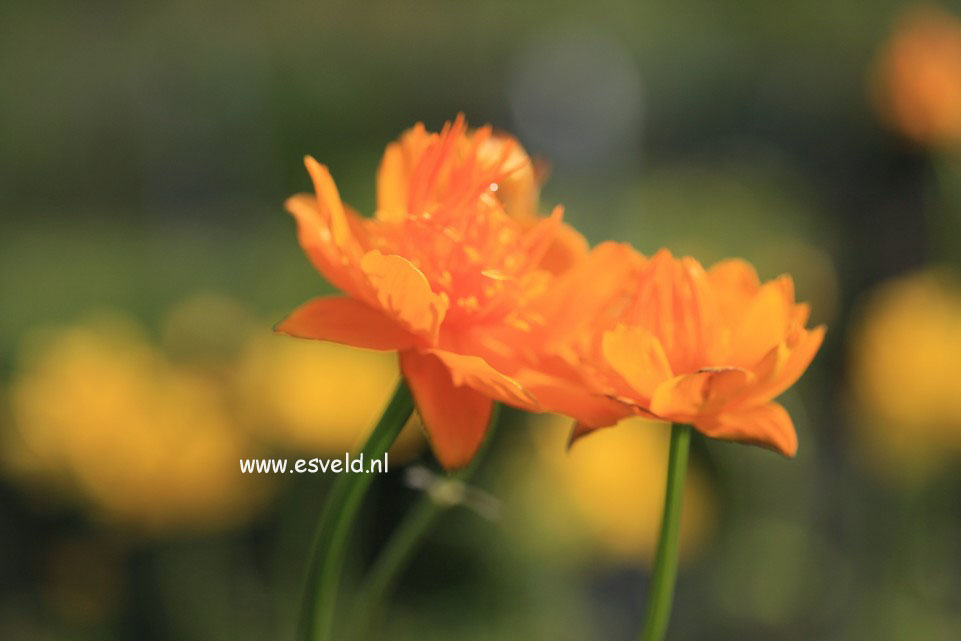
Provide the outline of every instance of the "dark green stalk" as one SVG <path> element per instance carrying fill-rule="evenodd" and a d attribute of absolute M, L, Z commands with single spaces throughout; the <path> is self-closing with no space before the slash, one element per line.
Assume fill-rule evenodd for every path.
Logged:
<path fill-rule="evenodd" d="M 352 629 L 357 640 L 369 638 L 381 614 L 386 600 L 427 534 L 450 505 L 438 503 L 427 491 L 401 522 L 373 564 L 367 576 L 359 589 L 354 609 Z M 495 404 L 483 444 L 469 464 L 452 475 L 453 480 L 467 482 L 476 470 L 491 442 L 500 415 L 500 407 Z"/>
<path fill-rule="evenodd" d="M 333 620 L 347 544 L 365 495 L 374 479 L 374 474 L 345 472 L 336 478 L 318 524 L 310 554 L 302 604 L 298 638 L 304 641 L 330 641 L 333 629 Z M 401 380 L 381 418 L 361 450 L 365 461 L 380 458 L 391 446 L 406 423 L 414 409 L 413 399 L 405 382 Z"/>
<path fill-rule="evenodd" d="M 691 433 L 691 426 L 676 424 L 672 426 L 664 508 L 644 624 L 638 637 L 639 641 L 662 641 L 665 637 L 670 617 L 678 565 L 678 550 L 681 514 L 683 502 L 683 492 L 687 466 Z"/>

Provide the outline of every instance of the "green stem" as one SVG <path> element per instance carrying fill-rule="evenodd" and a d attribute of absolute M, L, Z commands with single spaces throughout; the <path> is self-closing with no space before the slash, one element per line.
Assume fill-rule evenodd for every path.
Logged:
<path fill-rule="evenodd" d="M 303 598 L 298 638 L 308 641 L 327 641 L 331 638 L 333 618 L 347 543 L 366 493 L 374 478 L 374 474 L 345 472 L 337 477 L 319 521 L 310 554 Z M 360 451 L 365 461 L 380 458 L 390 448 L 415 408 L 407 384 L 401 380 L 382 416 Z"/>
<path fill-rule="evenodd" d="M 678 547 L 684 483 L 686 474 L 691 434 L 691 426 L 675 424 L 672 426 L 664 508 L 644 624 L 639 636 L 639 641 L 662 641 L 665 637 L 670 615 L 678 564 Z"/>
<path fill-rule="evenodd" d="M 402 521 L 376 559 L 358 592 L 353 613 L 353 624 L 354 638 L 360 640 L 370 638 L 386 600 L 427 534 L 439 518 L 450 506 L 440 504 L 426 492 Z M 500 406 L 495 403 L 484 442 L 469 464 L 452 475 L 453 479 L 462 482 L 468 481 L 476 470 L 491 442 L 500 415 Z"/>

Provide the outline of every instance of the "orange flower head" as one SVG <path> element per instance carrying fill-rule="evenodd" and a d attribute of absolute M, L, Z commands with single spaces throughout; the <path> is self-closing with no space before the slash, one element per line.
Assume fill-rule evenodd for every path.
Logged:
<path fill-rule="evenodd" d="M 879 57 L 875 81 L 875 98 L 882 116 L 895 128 L 908 137 L 921 144 L 961 143 L 961 21 L 941 9 L 931 6 L 921 6 L 913 9 L 900 20 L 894 34 Z"/>
<path fill-rule="evenodd" d="M 301 245 L 317 269 L 346 296 L 316 299 L 299 308 L 277 327 L 279 331 L 301 337 L 335 341 L 366 348 L 399 351 L 401 367 L 440 461 L 451 468 L 468 462 L 483 438 L 493 399 L 527 408 L 537 407 L 532 395 L 515 381 L 491 365 L 483 356 L 492 352 L 509 362 L 521 339 L 543 320 L 526 310 L 526 302 L 543 294 L 553 279 L 587 250 L 582 237 L 564 224 L 559 206 L 546 218 L 536 217 L 537 185 L 530 159 L 517 142 L 486 127 L 470 131 L 461 116 L 438 133 L 429 133 L 419 124 L 387 147 L 377 177 L 377 211 L 372 219 L 361 217 L 344 206 L 327 168 L 308 157 L 305 161 L 317 195 L 296 195 L 286 205 L 297 220 Z"/>
<path fill-rule="evenodd" d="M 782 407 L 771 400 L 794 383 L 809 365 L 824 338 L 824 327 L 805 329 L 810 308 L 794 301 L 793 281 L 787 275 L 762 284 L 752 266 L 741 260 L 725 260 L 706 270 L 691 257 L 675 258 L 665 249 L 648 259 L 624 244 L 604 243 L 582 265 L 563 277 L 544 304 L 553 318 L 565 319 L 543 333 L 541 351 L 548 355 L 536 367 L 518 374 L 549 408 L 576 417 L 575 437 L 636 413 L 692 426 L 709 436 L 763 445 L 793 457 L 798 442 L 791 419 Z M 566 388 L 562 393 L 538 392 Z M 569 289 L 586 293 L 573 296 Z"/>

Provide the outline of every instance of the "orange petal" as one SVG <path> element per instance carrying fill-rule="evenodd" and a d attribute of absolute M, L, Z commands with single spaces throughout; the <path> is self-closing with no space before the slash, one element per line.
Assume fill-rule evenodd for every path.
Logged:
<path fill-rule="evenodd" d="M 346 297 L 316 298 L 299 307 L 275 327 L 275 331 L 297 337 L 330 341 L 368 349 L 385 350 L 405 349 L 413 345 L 414 337 L 406 330 L 380 312 L 354 299 Z"/>
<path fill-rule="evenodd" d="M 562 223 L 556 231 L 554 239 L 539 263 L 543 268 L 554 274 L 560 274 L 572 268 L 588 254 L 589 246 L 583 235 L 570 225 Z"/>
<path fill-rule="evenodd" d="M 581 421 L 576 421 L 573 426 L 569 435 L 567 445 L 568 451 L 578 440 L 597 429 L 603 429 L 598 427 L 593 427 L 580 422 Z"/>
<path fill-rule="evenodd" d="M 727 259 L 714 264 L 708 271 L 708 276 L 712 286 L 720 290 L 735 291 L 740 292 L 747 296 L 753 295 L 760 287 L 760 282 L 755 268 L 749 263 L 741 259 Z"/>
<path fill-rule="evenodd" d="M 372 250 L 363 256 L 360 265 L 374 291 L 377 302 L 389 316 L 414 333 L 426 337 L 432 342 L 436 342 L 440 326 L 446 314 L 448 303 L 446 295 L 434 293 L 423 273 L 406 259 L 396 255 L 385 255 L 377 250 Z"/>
<path fill-rule="evenodd" d="M 537 217 L 539 183 L 531 159 L 521 145 L 511 136 L 501 133 L 495 133 L 483 140 L 478 149 L 478 157 L 482 166 L 501 167 L 504 173 L 497 183 L 496 197 L 502 204 L 507 215 L 521 222 Z"/>
<path fill-rule="evenodd" d="M 322 214 L 316 197 L 306 194 L 291 196 L 285 203 L 285 207 L 294 217 L 297 223 L 299 243 L 315 268 L 333 285 L 343 291 L 357 295 L 362 287 L 358 285 L 356 277 L 351 273 L 349 261 L 345 260 L 342 250 L 333 245 L 328 222 Z"/>
<path fill-rule="evenodd" d="M 607 362 L 644 401 L 650 400 L 656 388 L 663 382 L 674 376 L 662 345 L 658 339 L 648 331 L 640 327 L 630 327 L 621 325 L 613 330 L 605 333 L 602 339 L 602 351 Z"/>
<path fill-rule="evenodd" d="M 791 350 L 783 365 L 767 385 L 759 386 L 758 392 L 766 396 L 765 400 L 776 397 L 793 385 L 803 374 L 819 350 L 826 332 L 826 327 L 822 325 L 809 330 L 804 331 L 797 343 L 791 346 Z"/>
<path fill-rule="evenodd" d="M 732 337 L 732 363 L 738 366 L 749 368 L 760 360 L 785 337 L 790 319 L 791 305 L 785 298 L 785 287 L 781 279 L 764 284 L 748 305 L 734 330 Z"/>
<path fill-rule="evenodd" d="M 408 197 L 407 176 L 402 145 L 398 142 L 392 142 L 387 147 L 377 173 L 377 219 L 388 221 L 400 221 L 406 216 L 406 206 Z"/>
<path fill-rule="evenodd" d="M 719 319 L 713 293 L 706 273 L 700 263 L 689 257 L 675 259 L 669 250 L 663 249 L 657 252 L 644 267 L 638 277 L 634 303 L 628 317 L 632 324 L 644 325 L 660 340 L 674 372 L 691 372 L 712 362 L 710 351 L 718 345 Z"/>
<path fill-rule="evenodd" d="M 633 407 L 592 390 L 585 385 L 566 377 L 558 377 L 531 370 L 522 370 L 513 375 L 516 380 L 537 399 L 541 410 L 571 416 L 580 423 L 593 428 L 612 425 L 621 419 L 633 413 Z"/>
<path fill-rule="evenodd" d="M 694 373 L 679 376 L 664 382 L 656 389 L 651 400 L 650 409 L 654 414 L 666 420 L 688 423 L 694 422 L 699 416 L 712 413 L 723 406 L 725 402 L 743 391 L 755 378 L 752 372 L 736 368 L 717 368 L 700 370 Z"/>
<path fill-rule="evenodd" d="M 537 305 L 537 310 L 543 317 L 553 319 L 545 328 L 548 342 L 563 343 L 578 334 L 592 323 L 600 311 L 608 307 L 619 291 L 624 288 L 632 272 L 644 263 L 645 259 L 628 244 L 606 242 L 599 245 L 584 258 L 579 265 L 559 278 Z"/>
<path fill-rule="evenodd" d="M 442 361 L 449 370 L 454 385 L 467 386 L 493 399 L 519 407 L 536 411 L 540 408 L 535 398 L 515 380 L 497 371 L 482 358 L 478 356 L 459 354 L 450 351 L 434 349 L 427 351 Z"/>
<path fill-rule="evenodd" d="M 549 217 L 541 218 L 533 218 L 527 229 L 525 241 L 530 256 L 534 257 L 539 266 L 554 274 L 560 274 L 574 266 L 582 259 L 587 256 L 589 247 L 585 238 L 571 226 L 563 222 L 563 206 L 556 206 Z"/>
<path fill-rule="evenodd" d="M 484 439 L 492 411 L 492 401 L 486 396 L 466 386 L 455 385 L 447 368 L 437 356 L 410 350 L 399 353 L 401 370 L 411 390 L 419 413 L 436 457 L 445 468 L 452 469 L 464 466 L 471 460 Z"/>
<path fill-rule="evenodd" d="M 715 293 L 720 312 L 726 323 L 730 326 L 736 325 L 747 306 L 748 302 L 754 297 L 760 287 L 760 281 L 754 267 L 749 263 L 740 259 L 726 259 L 715 264 L 708 271 L 708 277 L 712 288 Z"/>
<path fill-rule="evenodd" d="M 789 308 L 793 306 L 795 302 L 795 289 L 793 279 L 789 274 L 782 274 L 773 281 L 773 284 L 780 290 L 785 301 Z"/>
<path fill-rule="evenodd" d="M 798 303 L 793 306 L 791 314 L 791 323 L 803 328 L 809 319 L 811 310 L 809 303 Z"/>
<path fill-rule="evenodd" d="M 313 182 L 318 202 L 329 219 L 330 230 L 334 243 L 341 248 L 347 243 L 351 235 L 345 211 L 336 186 L 326 166 L 319 163 L 312 157 L 306 156 L 304 162 Z"/>
<path fill-rule="evenodd" d="M 786 341 L 782 341 L 768 352 L 752 369 L 760 382 L 772 380 L 780 376 L 791 354 L 791 350 Z"/>
<path fill-rule="evenodd" d="M 722 413 L 695 423 L 695 427 L 708 436 L 714 438 L 738 441 L 767 447 L 789 457 L 795 456 L 798 445 L 796 432 L 791 418 L 781 405 L 772 402 L 754 408 L 728 413 Z"/>

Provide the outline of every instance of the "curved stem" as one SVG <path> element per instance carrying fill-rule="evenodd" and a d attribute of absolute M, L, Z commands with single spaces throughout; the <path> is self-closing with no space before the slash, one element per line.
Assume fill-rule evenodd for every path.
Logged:
<path fill-rule="evenodd" d="M 684 483 L 686 474 L 691 432 L 690 426 L 676 424 L 672 426 L 664 508 L 644 624 L 638 637 L 639 641 L 662 641 L 665 636 L 669 621 L 678 565 L 678 547 Z"/>
<path fill-rule="evenodd" d="M 362 640 L 371 636 L 387 597 L 392 590 L 426 536 L 440 517 L 450 506 L 440 504 L 426 492 L 404 518 L 376 559 L 358 591 L 353 612 L 353 629 L 355 639 Z M 485 440 L 469 464 L 451 476 L 462 483 L 468 481 L 476 470 L 491 442 L 499 419 L 500 405 L 494 404 Z"/>
<path fill-rule="evenodd" d="M 350 534 L 366 493 L 374 478 L 374 474 L 345 472 L 337 477 L 318 524 L 310 554 L 303 598 L 298 638 L 308 641 L 327 641 L 331 638 L 333 618 L 345 553 Z M 407 384 L 401 379 L 384 413 L 360 451 L 365 461 L 381 457 L 390 448 L 415 408 Z"/>

